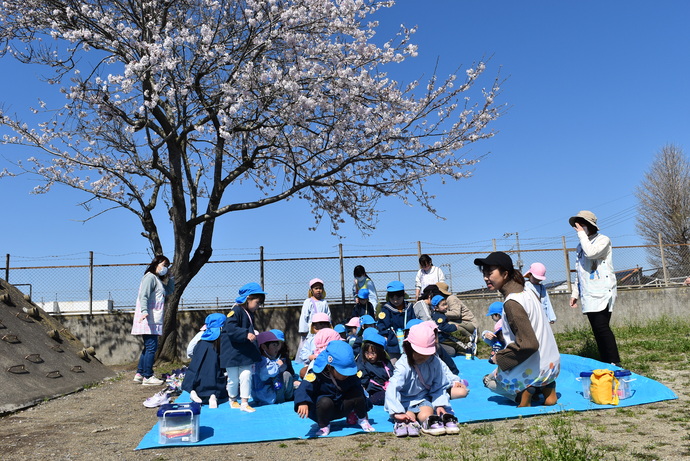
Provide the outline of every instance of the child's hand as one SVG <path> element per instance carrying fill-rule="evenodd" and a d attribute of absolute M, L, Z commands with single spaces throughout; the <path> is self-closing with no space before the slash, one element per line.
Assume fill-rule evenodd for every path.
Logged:
<path fill-rule="evenodd" d="M 309 357 L 309 361 L 312 361 L 316 359 L 314 358 L 318 357 L 314 354 L 311 354 Z"/>
<path fill-rule="evenodd" d="M 299 417 L 303 419 L 307 417 L 308 415 L 309 408 L 307 404 L 300 404 L 297 409 L 297 413 Z"/>
<path fill-rule="evenodd" d="M 276 363 L 279 367 L 283 366 L 284 361 L 283 363 L 283 361 L 279 359 L 279 360 L 276 361 Z"/>
<path fill-rule="evenodd" d="M 410 421 L 410 420 L 409 416 L 405 413 L 401 413 L 399 414 L 395 414 L 393 415 L 395 420 L 398 421 L 402 422 L 406 422 Z"/>
<path fill-rule="evenodd" d="M 459 381 L 454 381 L 453 383 L 453 387 L 464 387 L 462 388 L 467 387 L 464 384 Z"/>
<path fill-rule="evenodd" d="M 446 409 L 442 406 L 440 406 L 436 408 L 436 412 L 437 416 L 441 416 L 446 413 L 447 413 Z"/>
<path fill-rule="evenodd" d="M 256 339 L 256 336 L 252 333 L 248 333 L 247 335 L 247 339 L 252 342 Z"/>
<path fill-rule="evenodd" d="M 493 333 L 492 332 L 486 331 L 483 335 L 484 338 L 490 340 L 494 340 L 496 337 L 497 336 Z"/>

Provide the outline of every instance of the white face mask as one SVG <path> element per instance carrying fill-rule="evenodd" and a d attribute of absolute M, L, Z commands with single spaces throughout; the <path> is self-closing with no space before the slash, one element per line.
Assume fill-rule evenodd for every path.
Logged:
<path fill-rule="evenodd" d="M 357 281 L 361 281 L 365 280 L 366 277 L 364 276 L 359 276 L 361 277 L 356 277 L 356 279 Z"/>
<path fill-rule="evenodd" d="M 165 266 L 158 270 L 157 274 L 162 277 L 163 276 L 165 276 L 168 272 L 168 267 Z"/>

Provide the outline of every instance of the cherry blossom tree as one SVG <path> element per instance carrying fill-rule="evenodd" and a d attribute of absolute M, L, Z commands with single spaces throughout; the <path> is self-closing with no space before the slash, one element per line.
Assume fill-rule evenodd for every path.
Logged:
<path fill-rule="evenodd" d="M 177 285 L 167 308 L 159 359 L 176 359 L 177 306 L 186 287 L 212 255 L 215 219 L 232 212 L 259 208 L 295 197 L 308 201 L 314 211 L 315 227 L 326 217 L 335 233 L 347 217 L 365 233 L 376 227 L 378 199 L 389 196 L 415 200 L 432 213 L 436 213 L 424 185 L 431 176 L 460 179 L 477 160 L 463 158 L 459 153 L 468 144 L 494 135 L 488 125 L 503 113 L 504 106 L 494 102 L 500 90 L 498 76 L 482 89 L 475 86 L 487 67 L 482 61 L 447 77 L 401 83 L 387 75 L 395 65 L 418 54 L 411 38 L 416 29 L 403 27 L 390 40 L 374 43 L 377 22 L 370 18 L 380 9 L 394 6 L 391 0 L 26 0 L 4 3 L 0 12 L 0 44 L 4 58 L 46 66 L 50 80 L 66 97 L 66 103 L 56 109 L 41 101 L 32 111 L 41 120 L 34 125 L 6 111 L 0 111 L 0 123 L 11 130 L 4 143 L 33 147 L 35 155 L 4 171 L 4 175 L 29 172 L 38 176 L 37 193 L 45 193 L 58 183 L 83 191 L 94 205 L 93 216 L 121 206 L 136 215 L 154 254 L 164 253 L 158 230 L 161 225 L 172 226 L 174 241 L 173 270 Z"/>

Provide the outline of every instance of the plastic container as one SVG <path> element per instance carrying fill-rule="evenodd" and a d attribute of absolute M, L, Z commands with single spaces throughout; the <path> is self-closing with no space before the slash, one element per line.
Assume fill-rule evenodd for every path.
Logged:
<path fill-rule="evenodd" d="M 182 403 L 166 404 L 161 406 L 157 413 L 159 420 L 159 445 L 169 444 L 192 443 L 198 442 L 199 438 L 201 404 L 194 402 L 189 403 Z"/>
<path fill-rule="evenodd" d="M 632 393 L 632 381 L 635 381 L 635 378 L 632 378 L 630 370 L 614 370 L 614 375 L 619 381 L 619 386 L 617 391 L 619 399 L 625 399 L 631 397 Z"/>
<path fill-rule="evenodd" d="M 586 372 L 581 372 L 579 378 L 576 378 L 582 383 L 582 393 L 584 398 L 588 400 L 590 399 L 590 388 L 592 371 L 588 371 Z"/>

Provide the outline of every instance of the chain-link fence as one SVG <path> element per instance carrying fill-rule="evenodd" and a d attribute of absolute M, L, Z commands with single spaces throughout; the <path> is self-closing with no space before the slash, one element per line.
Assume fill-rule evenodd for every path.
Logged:
<path fill-rule="evenodd" d="M 355 266 L 362 265 L 375 284 L 380 300 L 385 296 L 386 285 L 393 280 L 403 281 L 408 294 L 413 295 L 419 254 L 424 253 L 431 255 L 434 265 L 441 268 L 452 291 L 469 296 L 483 290 L 483 279 L 473 262 L 475 258 L 485 256 L 493 250 L 505 251 L 511 255 L 517 267 L 526 272 L 532 262 L 542 262 L 547 268 L 547 278 L 544 283 L 550 291 L 566 291 L 570 289 L 568 282 L 574 277 L 575 248 L 567 247 L 564 238 L 562 248 L 498 248 L 494 247 L 458 252 L 444 252 L 418 243 L 416 250 L 402 254 L 346 254 L 341 245 L 330 255 L 294 258 L 272 258 L 261 249 L 240 260 L 209 261 L 186 289 L 180 304 L 181 309 L 224 307 L 231 306 L 239 287 L 250 281 L 260 282 L 268 293 L 267 305 L 298 305 L 307 297 L 309 279 L 318 278 L 323 280 L 329 302 L 336 304 L 352 302 L 353 272 Z M 110 308 L 126 310 L 133 309 L 139 283 L 149 262 L 110 264 L 96 261 L 91 251 L 85 254 L 81 263 L 69 265 L 31 266 L 13 265 L 11 255 L 6 255 L 5 266 L 0 274 L 48 311 L 73 312 L 90 312 Z M 681 285 L 690 273 L 690 251 L 687 245 L 613 247 L 614 266 L 621 287 Z M 660 261 L 660 265 L 650 265 L 649 261 Z"/>

